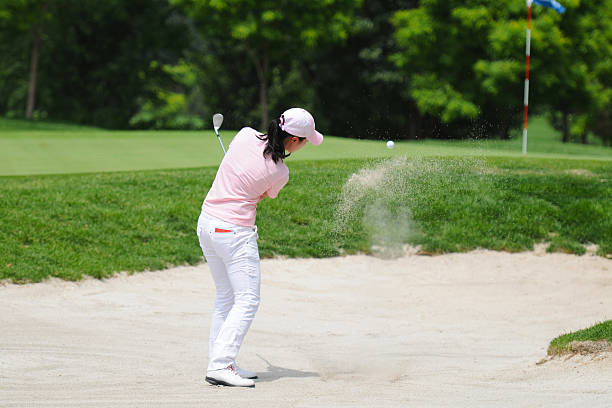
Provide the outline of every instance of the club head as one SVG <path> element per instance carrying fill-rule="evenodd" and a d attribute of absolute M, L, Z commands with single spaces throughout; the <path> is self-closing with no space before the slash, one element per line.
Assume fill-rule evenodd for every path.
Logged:
<path fill-rule="evenodd" d="M 213 115 L 213 125 L 216 132 L 218 132 L 218 130 L 221 126 L 223 122 L 224 117 L 223 116 L 221 113 L 217 113 Z"/>

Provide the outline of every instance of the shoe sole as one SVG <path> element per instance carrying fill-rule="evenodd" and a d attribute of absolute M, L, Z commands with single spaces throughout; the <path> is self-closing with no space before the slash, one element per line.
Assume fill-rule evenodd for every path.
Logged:
<path fill-rule="evenodd" d="M 241 386 L 232 384 L 219 380 L 207 376 L 206 378 L 205 376 L 205 381 L 212 385 L 216 385 L 232 387 L 237 387 L 254 388 L 255 384 L 248 386 Z"/>

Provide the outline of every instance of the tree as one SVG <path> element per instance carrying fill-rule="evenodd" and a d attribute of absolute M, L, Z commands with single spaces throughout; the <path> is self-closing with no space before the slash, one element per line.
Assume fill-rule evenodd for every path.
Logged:
<path fill-rule="evenodd" d="M 433 120 L 432 134 L 444 137 L 488 136 L 492 134 L 507 138 L 513 123 L 519 124 L 521 81 L 523 47 L 519 32 L 523 30 L 521 2 L 508 0 L 496 2 L 494 7 L 487 0 L 456 1 L 440 0 L 422 0 L 418 8 L 396 12 L 392 18 L 399 50 L 392 57 L 395 64 L 407 77 L 408 84 L 403 96 L 414 101 L 420 114 Z M 500 47 L 499 36 L 516 40 L 507 48 Z"/>
<path fill-rule="evenodd" d="M 4 0 L 0 7 L 0 26 L 5 37 L 19 37 L 20 34 L 29 33 L 32 40 L 32 49 L 31 53 L 28 85 L 27 100 L 25 112 L 25 118 L 32 119 L 35 105 L 38 73 L 38 65 L 41 43 L 43 39 L 43 28 L 44 24 L 50 17 L 48 12 L 49 6 L 49 0 Z"/>
<path fill-rule="evenodd" d="M 252 102 L 257 100 L 257 88 L 252 85 L 258 81 L 248 60 L 243 63 L 235 63 L 245 59 L 244 52 L 228 45 L 223 40 L 211 38 L 206 39 L 196 30 L 190 29 L 191 38 L 190 45 L 183 52 L 183 59 L 176 64 L 165 64 L 160 66 L 161 70 L 172 74 L 168 76 L 154 76 L 145 78 L 148 94 L 139 101 L 141 109 L 130 121 L 131 127 L 150 128 L 210 128 L 212 115 L 217 112 L 221 112 L 225 115 L 224 128 L 238 128 L 247 124 L 259 123 L 260 114 L 257 110 L 257 105 Z"/>
<path fill-rule="evenodd" d="M 41 86 L 41 105 L 52 118 L 112 128 L 127 128 L 130 118 L 138 111 L 141 99 L 147 97 L 151 91 L 147 84 L 170 75 L 161 69 L 165 64 L 172 64 L 178 61 L 188 41 L 185 22 L 165 0 L 108 0 L 104 1 L 86 0 L 75 2 L 68 0 L 55 0 L 50 9 L 54 16 L 53 24 L 49 26 L 45 49 L 41 57 L 46 61 L 45 68 L 40 75 L 45 84 Z"/>
<path fill-rule="evenodd" d="M 601 2 L 583 2 L 576 0 L 568 0 L 562 3 L 566 8 L 565 14 L 559 14 L 548 8 L 533 5 L 533 17 L 531 51 L 530 106 L 545 107 L 554 127 L 561 131 L 563 143 L 570 141 L 572 134 L 586 142 L 586 133 L 593 128 L 588 118 L 609 106 L 611 101 L 609 80 L 606 88 L 606 77 L 610 78 L 609 60 L 612 55 L 612 22 L 612 2 L 608 0 Z M 499 36 L 498 46 L 502 49 L 508 49 L 517 39 Z"/>
<path fill-rule="evenodd" d="M 414 100 L 421 114 L 435 117 L 446 129 L 447 135 L 457 134 L 457 129 L 470 136 L 469 127 L 486 130 L 485 135 L 494 134 L 507 138 L 511 127 L 518 127 L 522 104 L 526 6 L 524 2 L 509 0 L 497 1 L 494 6 L 484 0 L 422 0 L 418 9 L 397 12 L 392 20 L 396 28 L 395 36 L 400 48 L 393 58 L 396 64 L 410 79 L 405 96 Z M 602 129 L 610 116 L 612 65 L 612 0 L 597 2 L 567 0 L 563 2 L 567 10 L 562 16 L 547 8 L 534 6 L 531 50 L 530 111 L 550 111 L 556 126 L 563 132 L 563 141 L 568 141 L 572 132 L 580 135 L 585 142 L 587 132 L 592 131 L 604 137 L 611 132 Z"/>
<path fill-rule="evenodd" d="M 41 7 L 40 15 L 39 12 L 36 19 L 37 21 L 32 27 L 33 46 L 31 59 L 30 62 L 30 68 L 29 83 L 28 96 L 26 108 L 26 118 L 31 119 L 34 111 L 36 91 L 38 67 L 38 63 L 40 51 L 40 45 L 42 40 L 44 23 L 43 20 L 46 18 L 49 4 L 46 0 Z"/>
<path fill-rule="evenodd" d="M 249 59 L 256 73 L 258 85 L 258 95 L 261 118 L 261 128 L 265 129 L 269 119 L 269 90 L 272 74 L 280 67 L 286 67 L 289 61 L 300 60 L 304 49 L 311 49 L 326 43 L 346 40 L 351 29 L 353 11 L 360 5 L 360 0 L 330 0 L 323 2 L 292 0 L 280 2 L 269 0 L 254 1 L 248 0 L 172 0 L 172 3 L 183 6 L 205 38 L 236 49 Z M 241 60 L 234 63 L 241 64 Z"/>
<path fill-rule="evenodd" d="M 177 62 L 188 43 L 188 31 L 185 26 L 185 21 L 166 0 L 134 0 L 127 2 L 119 0 L 98 1 L 94 0 L 3 0 L 0 9 L 0 89 L 8 92 L 0 94 L 0 105 L 4 113 L 14 111 L 16 101 L 24 104 L 29 93 L 28 113 L 34 110 L 33 95 L 37 94 L 36 112 L 43 117 L 114 128 L 126 127 L 131 117 L 138 111 L 140 100 L 152 91 L 146 83 L 171 75 L 158 67 Z M 15 47 L 24 44 L 31 50 L 30 92 L 19 77 L 27 78 L 28 54 Z M 44 21 L 44 35 L 39 27 Z M 40 46 L 40 40 L 44 37 L 44 46 Z M 12 46 L 4 45 L 6 39 Z"/>
<path fill-rule="evenodd" d="M 552 78 L 547 83 L 547 101 L 553 113 L 553 124 L 562 131 L 564 143 L 575 137 L 585 144 L 588 132 L 593 132 L 606 143 L 612 143 L 612 125 L 610 121 L 612 117 L 612 0 L 603 0 L 599 2 L 590 2 L 571 0 L 564 3 L 567 12 L 560 16 L 555 13 L 544 13 L 538 22 L 542 30 L 548 29 L 554 22 L 559 34 L 553 36 L 549 45 L 552 49 L 547 55 Z"/>
<path fill-rule="evenodd" d="M 312 99 L 317 119 L 317 125 L 330 134 L 353 137 L 383 139 L 416 138 L 420 132 L 419 116 L 414 104 L 402 97 L 401 92 L 406 86 L 405 76 L 390 62 L 389 57 L 394 51 L 395 44 L 392 37 L 393 27 L 389 20 L 395 11 L 414 7 L 419 4 L 417 0 L 368 0 L 355 12 L 354 27 L 346 42 L 333 44 L 328 47 L 320 47 L 306 51 L 301 68 L 304 81 L 313 85 L 316 97 Z"/>

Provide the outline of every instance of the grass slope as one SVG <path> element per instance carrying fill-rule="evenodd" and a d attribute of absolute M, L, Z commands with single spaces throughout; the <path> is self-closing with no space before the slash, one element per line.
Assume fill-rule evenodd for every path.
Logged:
<path fill-rule="evenodd" d="M 562 335 L 554 339 L 550 344 L 547 353 L 550 355 L 564 354 L 570 351 L 570 344 L 574 341 L 582 342 L 589 341 L 607 341 L 609 346 L 612 346 L 612 320 L 607 320 L 586 329 L 573 332 Z"/>
<path fill-rule="evenodd" d="M 216 167 L 208 168 L 0 178 L 4 193 L 0 197 L 0 278 L 21 282 L 36 282 L 51 276 L 72 280 L 80 279 L 85 274 L 97 277 L 107 277 L 118 271 L 139 271 L 201 261 L 201 253 L 194 231 L 201 203 L 214 178 Z M 431 253 L 471 250 L 478 247 L 514 251 L 532 249 L 535 242 L 550 241 L 552 250 L 581 253 L 588 242 L 600 245 L 600 255 L 612 254 L 612 167 L 607 161 L 549 160 L 494 157 L 484 159 L 427 157 L 407 161 L 408 167 L 393 178 L 401 188 L 389 191 L 385 202 L 391 214 L 402 209 L 409 211 L 418 234 L 405 239 Z M 290 181 L 276 200 L 266 199 L 259 205 L 257 222 L 260 229 L 260 254 L 265 257 L 276 255 L 320 257 L 371 250 L 372 237 L 362 217 L 371 203 L 367 195 L 356 201 L 348 228 L 337 230 L 337 211 L 347 179 L 362 168 L 380 166 L 381 160 L 294 161 L 292 157 L 288 162 L 291 172 Z"/>

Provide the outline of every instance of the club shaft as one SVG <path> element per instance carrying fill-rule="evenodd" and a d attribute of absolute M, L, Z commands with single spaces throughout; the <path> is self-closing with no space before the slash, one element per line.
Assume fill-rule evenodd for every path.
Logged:
<path fill-rule="evenodd" d="M 226 150 L 224 146 L 222 141 L 218 132 L 216 132 L 216 134 L 222 149 L 224 154 L 226 154 Z"/>

